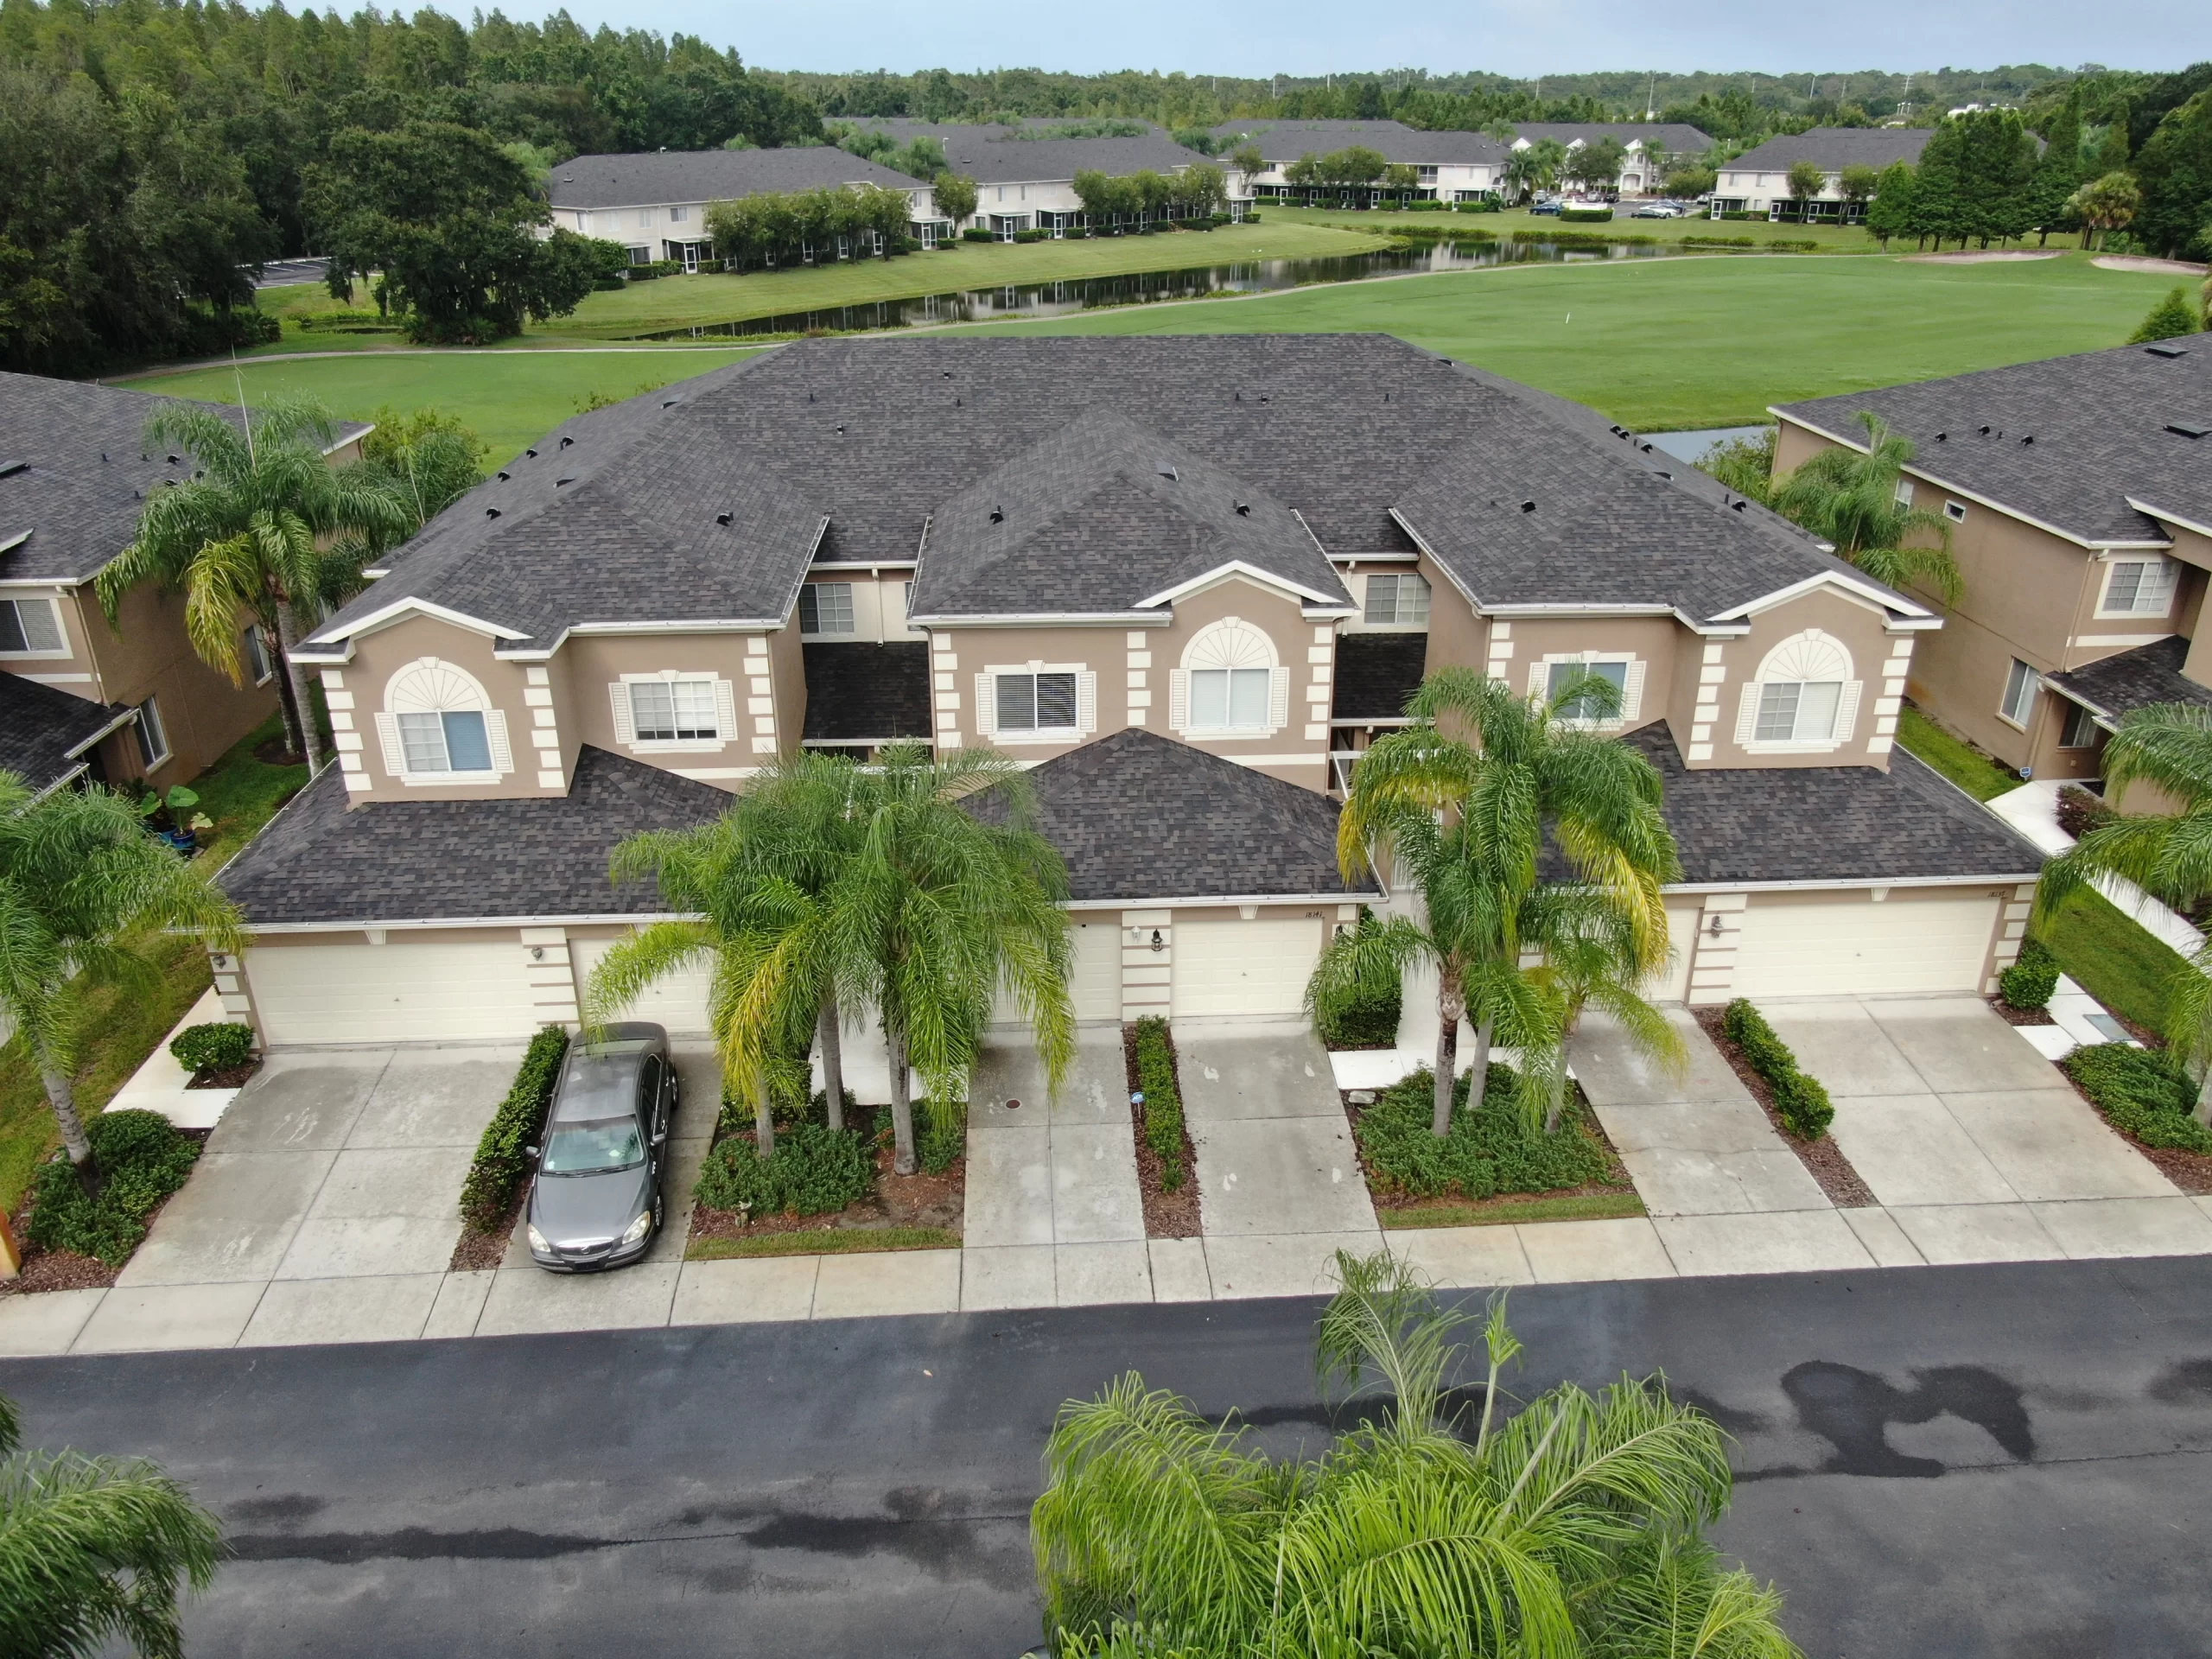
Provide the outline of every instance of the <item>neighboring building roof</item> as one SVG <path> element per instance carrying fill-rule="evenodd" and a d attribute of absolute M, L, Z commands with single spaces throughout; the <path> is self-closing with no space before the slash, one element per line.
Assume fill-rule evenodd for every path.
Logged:
<path fill-rule="evenodd" d="M 83 756 L 99 740 L 133 717 L 135 711 L 127 706 L 93 702 L 12 673 L 0 671 L 0 768 L 22 779 L 35 793 L 43 793 L 78 775 L 88 765 Z"/>
<path fill-rule="evenodd" d="M 1035 824 L 1066 861 L 1073 900 L 1095 901 L 1321 896 L 1372 897 L 1379 891 L 1371 880 L 1356 887 L 1344 883 L 1337 863 L 1338 804 L 1324 795 L 1141 728 L 1128 728 L 1047 761 L 1027 773 L 1038 803 Z M 1006 804 L 994 796 L 977 803 L 978 815 L 1003 823 Z"/>
<path fill-rule="evenodd" d="M 816 146 L 740 150 L 666 151 L 579 156 L 554 168 L 548 180 L 548 200 L 555 209 L 594 209 L 668 203 L 689 204 L 734 200 L 764 192 L 785 193 L 861 183 L 907 191 L 924 188 L 924 182 L 832 146 Z"/>
<path fill-rule="evenodd" d="M 2109 656 L 2082 668 L 2043 677 L 2045 683 L 2109 723 L 2138 709 L 2159 704 L 2183 704 L 2212 707 L 2212 689 L 2186 677 L 2182 669 L 2192 642 L 2177 635 Z"/>
<path fill-rule="evenodd" d="M 1649 123 L 1602 123 L 1597 124 L 1516 123 L 1516 137 L 1533 143 L 1549 137 L 1567 146 L 1610 137 L 1625 146 L 1638 143 L 1648 149 L 1655 145 L 1675 156 L 1700 155 L 1712 148 L 1714 139 L 1701 130 L 1686 124 Z"/>
<path fill-rule="evenodd" d="M 1719 165 L 1722 170 L 1785 172 L 1795 164 L 1808 162 L 1832 173 L 1848 166 L 1861 165 L 1880 169 L 1901 161 L 1916 164 L 1933 133 L 1932 129 L 1882 128 L 1817 128 L 1798 134 L 1775 137 Z"/>
<path fill-rule="evenodd" d="M 333 766 L 306 788 L 219 875 L 218 881 L 254 926 L 321 923 L 358 925 L 414 921 L 659 914 L 667 908 L 652 883 L 612 884 L 607 876 L 608 856 L 618 842 L 643 830 L 685 829 L 710 822 L 730 806 L 727 791 L 587 745 L 581 748 L 567 795 L 461 801 L 427 799 L 373 803 L 349 811 L 341 773 Z"/>
<path fill-rule="evenodd" d="M 1257 144 L 1271 162 L 1294 162 L 1308 154 L 1323 155 L 1357 146 L 1376 150 L 1394 164 L 1427 165 L 1503 165 L 1511 154 L 1509 145 L 1482 132 L 1418 130 L 1393 120 L 1259 120 L 1228 121 L 1211 130 L 1224 142 L 1224 153 L 1247 137 Z"/>
<path fill-rule="evenodd" d="M 861 643 L 809 643 L 801 647 L 807 696 L 803 739 L 809 741 L 875 742 L 902 738 L 927 739 L 931 736 L 931 690 L 927 642 Z"/>
<path fill-rule="evenodd" d="M 13 373 L 0 373 L 0 582 L 88 580 L 133 540 L 147 494 L 193 475 L 192 457 L 170 449 L 149 452 L 145 446 L 145 424 L 156 410 L 181 402 L 125 389 Z M 362 423 L 339 423 L 340 442 L 350 442 L 372 429 Z M 236 407 L 202 404 L 236 425 L 241 418 Z"/>
<path fill-rule="evenodd" d="M 2088 543 L 2157 544 L 2170 539 L 2151 514 L 2161 514 L 2212 532 L 2212 335 L 2192 335 L 1780 406 L 1774 414 L 1863 448 L 1859 413 L 1869 411 L 1914 442 L 1916 454 L 1908 470 L 1957 488 Z"/>
<path fill-rule="evenodd" d="M 1687 885 L 1946 878 L 2033 878 L 2044 855 L 1988 810 L 1901 747 L 1891 750 L 1888 772 L 1864 766 L 1687 770 L 1664 721 L 1641 727 L 1624 739 L 1654 761 L 1664 783 L 1664 813 L 1675 836 Z"/>
<path fill-rule="evenodd" d="M 1405 703 L 1423 680 L 1429 639 L 1426 632 L 1391 633 L 1343 632 L 1338 637 L 1333 672 L 1332 720 L 1401 719 L 1405 716 Z"/>
<path fill-rule="evenodd" d="M 1117 177 L 1146 169 L 1166 174 L 1211 158 L 1179 144 L 1156 129 L 1136 135 L 1080 138 L 1042 138 L 1022 136 L 1024 129 L 1003 124 L 938 124 L 894 118 L 859 119 L 855 124 L 886 131 L 904 142 L 924 136 L 935 138 L 944 146 L 950 169 L 982 185 L 1071 181 L 1077 171 L 1094 170 Z M 1033 120 L 1024 124 L 1029 130 L 1074 124 L 1068 121 Z M 979 207 L 982 212 L 997 207 L 995 201 Z"/>

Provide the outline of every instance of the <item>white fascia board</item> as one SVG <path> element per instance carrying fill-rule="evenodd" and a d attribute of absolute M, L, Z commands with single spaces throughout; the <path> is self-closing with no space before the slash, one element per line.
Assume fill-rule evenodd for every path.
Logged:
<path fill-rule="evenodd" d="M 785 625 L 779 618 L 700 619 L 626 623 L 577 624 L 564 629 L 549 643 L 525 647 L 494 646 L 494 657 L 499 660 L 523 663 L 544 662 L 555 658 L 570 638 L 581 636 L 654 637 L 695 634 L 765 633 L 779 630 Z"/>
<path fill-rule="evenodd" d="M 1394 506 L 1386 510 L 1391 518 L 1415 544 L 1420 553 L 1427 555 L 1431 562 L 1478 614 L 1484 610 L 1481 601 L 1399 509 Z"/>
<path fill-rule="evenodd" d="M 358 933 L 372 928 L 393 932 L 474 928 L 617 925 L 641 926 L 662 921 L 696 921 L 703 918 L 697 913 L 646 913 L 556 915 L 549 914 L 461 918 L 334 919 L 294 923 L 250 923 L 250 931 L 254 936 L 340 933 Z"/>
<path fill-rule="evenodd" d="M 849 572 L 889 570 L 912 570 L 917 568 L 918 560 L 911 557 L 903 559 L 832 561 L 812 563 L 808 567 L 808 575 L 822 572 Z"/>
<path fill-rule="evenodd" d="M 318 651 L 302 645 L 285 654 L 289 661 L 308 666 L 344 666 L 351 662 L 354 656 L 354 641 L 350 636 L 340 646 Z"/>
<path fill-rule="evenodd" d="M 1139 604 L 1148 607 L 1173 603 L 1189 594 L 1236 575 L 1309 600 L 1317 607 L 1339 607 L 1346 604 L 1343 595 L 1325 594 L 1241 560 L 1232 560 L 1165 590 L 1141 600 Z"/>
<path fill-rule="evenodd" d="M 1901 613 L 1905 618 L 1926 618 L 1940 627 L 1941 620 L 1925 608 L 1866 579 L 1856 579 L 1840 571 L 1821 571 L 1716 615 L 1714 621 L 1747 620 L 1822 587 L 1833 587 L 1872 603 L 1886 613 Z"/>
<path fill-rule="evenodd" d="M 136 721 L 137 717 L 137 710 L 130 708 L 64 752 L 69 759 L 75 760 L 93 746 L 121 728 Z"/>
<path fill-rule="evenodd" d="M 339 439 L 332 443 L 322 447 L 321 453 L 327 457 L 349 444 L 364 442 L 378 427 L 378 423 L 365 423 L 360 431 Z"/>
<path fill-rule="evenodd" d="M 936 613 L 910 614 L 906 621 L 912 626 L 957 629 L 1058 626 L 1164 627 L 1173 626 L 1173 617 L 1154 610 L 1090 613 L 996 613 L 976 615 Z"/>
<path fill-rule="evenodd" d="M 2040 876 L 2037 871 L 2005 874 L 1998 873 L 1927 877 L 1869 877 L 1760 881 L 1755 880 L 1721 880 L 1669 884 L 1661 887 L 1663 894 L 1689 894 L 1719 893 L 1853 891 L 1879 889 L 2011 886 L 2034 883 Z"/>
<path fill-rule="evenodd" d="M 334 645 L 413 614 L 425 615 L 495 639 L 518 640 L 530 637 L 525 633 L 483 619 L 475 618 L 423 599 L 411 596 L 396 600 L 391 604 L 336 629 L 324 628 L 304 642 L 307 646 Z"/>
<path fill-rule="evenodd" d="M 36 791 L 33 798 L 33 801 L 41 801 L 85 775 L 90 769 L 88 763 L 81 763 Z"/>
<path fill-rule="evenodd" d="M 2171 545 L 2170 541 L 2146 542 L 2104 540 L 2085 537 L 1961 486 L 1914 464 L 1906 464 L 1899 469 L 1904 474 L 1974 504 L 2086 549 L 2162 549 Z M 1801 416 L 1787 415 L 1777 407 L 1769 406 L 1767 412 L 1810 432 L 1860 454 L 1868 453 L 1867 445 L 1813 424 Z"/>
<path fill-rule="evenodd" d="M 2129 495 L 2124 498 L 2131 507 L 2152 518 L 2176 524 L 2199 535 L 2212 537 L 2212 526 L 2195 522 L 2170 510 L 2156 506 Z M 2158 545 L 2171 546 L 2171 542 Z M 0 550 L 5 550 L 4 546 L 0 546 Z"/>
<path fill-rule="evenodd" d="M 1220 907 L 1238 905 L 1339 905 L 1368 901 L 1386 896 L 1379 884 L 1372 887 L 1342 893 L 1300 894 L 1268 893 L 1242 893 L 1071 900 L 1063 907 L 1071 912 L 1090 912 L 1142 909 Z"/>
<path fill-rule="evenodd" d="M 30 538 L 35 531 L 27 529 L 0 538 L 0 554 L 11 550 Z"/>

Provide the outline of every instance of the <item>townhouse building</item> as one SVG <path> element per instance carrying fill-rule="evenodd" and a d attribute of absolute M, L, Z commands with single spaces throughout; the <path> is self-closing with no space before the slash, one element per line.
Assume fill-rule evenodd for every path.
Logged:
<path fill-rule="evenodd" d="M 1772 138 L 1719 167 L 1710 205 L 1715 219 L 1727 213 L 1746 213 L 1853 223 L 1864 219 L 1866 201 L 1845 196 L 1840 176 L 1846 168 L 1864 167 L 1878 173 L 1897 162 L 1916 164 L 1932 134 L 1932 129 L 1882 128 L 1816 128 L 1802 133 Z M 1793 168 L 1806 162 L 1821 168 L 1825 181 L 1812 197 L 1798 198 L 1789 177 Z"/>
<path fill-rule="evenodd" d="M 224 874 L 257 934 L 250 951 L 217 964 L 226 1005 L 276 1045 L 505 1037 L 576 1014 L 578 987 L 613 941 L 660 909 L 654 891 L 607 881 L 607 851 L 625 835 L 709 821 L 756 770 L 809 745 L 864 753 L 889 741 L 994 747 L 1026 765 L 1071 877 L 1077 1015 L 1294 1015 L 1325 939 L 1388 894 L 1342 879 L 1332 854 L 1341 764 L 1395 722 L 1424 672 L 1456 664 L 1540 696 L 1588 669 L 1620 688 L 1616 730 L 1661 770 L 1684 867 L 1666 895 L 1677 952 L 1662 997 L 1979 988 L 2013 957 L 2037 859 L 2032 849 L 1893 743 L 1898 705 L 1917 648 L 1942 622 L 1925 602 L 1875 584 L 1798 531 L 1586 410 L 1388 338 L 1363 336 L 808 340 L 569 422 L 441 517 L 302 649 L 325 684 L 341 757 Z M 657 988 L 639 1011 L 682 1031 L 704 1026 L 704 983 Z"/>
<path fill-rule="evenodd" d="M 1419 130 L 1392 119 L 1233 120 L 1211 130 L 1224 155 L 1249 143 L 1260 148 L 1267 166 L 1244 181 L 1253 198 L 1265 200 L 1300 194 L 1287 179 L 1287 170 L 1306 156 L 1319 157 L 1358 146 L 1379 153 L 1389 163 L 1414 167 L 1418 179 L 1417 197 L 1447 203 L 1477 201 L 1499 192 L 1510 149 L 1505 143 L 1483 132 Z"/>
<path fill-rule="evenodd" d="M 1625 155 L 1613 188 L 1622 195 L 1646 195 L 1658 193 L 1671 159 L 1700 157 L 1713 147 L 1712 137 L 1685 123 L 1516 123 L 1510 148 L 1517 152 L 1548 138 L 1572 150 L 1609 137 L 1620 144 Z"/>
<path fill-rule="evenodd" d="M 2028 778 L 2099 779 L 2109 731 L 2132 709 L 2159 702 L 2212 706 L 2212 641 L 2200 645 L 2205 592 L 2212 578 L 2212 336 L 2190 336 L 1777 407 L 1777 476 L 1830 446 L 1865 447 L 1861 414 L 1871 414 L 1915 445 L 1898 491 L 1900 501 L 1943 515 L 1965 584 L 1963 599 L 1911 664 L 1911 696 L 1929 711 Z"/>

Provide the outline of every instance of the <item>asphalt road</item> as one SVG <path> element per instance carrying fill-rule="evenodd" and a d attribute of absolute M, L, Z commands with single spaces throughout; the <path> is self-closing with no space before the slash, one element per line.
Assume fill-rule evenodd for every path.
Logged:
<path fill-rule="evenodd" d="M 1131 1366 L 1214 1413 L 1241 1407 L 1277 1450 L 1325 1432 L 1308 1340 L 1316 1302 L 1274 1301 L 7 1363 L 0 1385 L 23 1406 L 29 1444 L 156 1456 L 226 1518 L 237 1554 L 191 1621 L 198 1655 L 554 1656 L 647 1652 L 1010 1658 L 1038 1637 L 1024 1521 L 1054 1408 Z M 1516 1390 L 1660 1368 L 1738 1436 L 1741 1484 L 1719 1541 L 1789 1594 L 1788 1625 L 1814 1656 L 1986 1656 L 2038 1659 L 2212 1653 L 2212 1601 L 2202 1549 L 2212 1487 L 2212 1260 L 2184 1259 L 1582 1286 L 1516 1291 L 1511 1317 L 1529 1351 Z"/>

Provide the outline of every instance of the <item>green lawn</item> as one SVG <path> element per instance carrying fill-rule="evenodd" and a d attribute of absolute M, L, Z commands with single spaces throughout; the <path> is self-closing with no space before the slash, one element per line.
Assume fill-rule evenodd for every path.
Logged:
<path fill-rule="evenodd" d="M 724 365 L 759 348 L 627 348 L 591 352 L 359 353 L 336 358 L 244 364 L 239 371 L 249 400 L 257 403 L 285 393 L 312 395 L 343 417 L 366 419 L 385 405 L 402 412 L 432 404 L 459 416 L 491 445 L 490 464 L 497 466 L 576 412 L 583 398 L 595 392 L 622 398 Z M 148 377 L 124 383 L 169 395 L 231 402 L 238 394 L 232 371 L 227 367 Z"/>
<path fill-rule="evenodd" d="M 2119 345 L 2172 282 L 2165 276 L 2101 270 L 2070 253 L 2026 264 L 1938 265 L 1882 257 L 1728 257 L 1512 266 L 1315 288 L 1258 298 L 1120 309 L 1077 317 L 967 327 L 1017 333 L 1102 334 L 1382 331 L 1584 403 L 1639 430 L 1701 428 L 1760 422 L 1767 405 Z"/>
<path fill-rule="evenodd" d="M 1907 707 L 1901 713 L 1897 738 L 1903 747 L 1969 794 L 1985 802 L 2019 786 L 2021 779 L 2002 765 L 1914 708 Z"/>
<path fill-rule="evenodd" d="M 2111 1011 L 2154 1033 L 2164 1028 L 2169 986 L 2174 976 L 2186 969 L 2185 960 L 2096 892 L 2080 891 L 2037 931 L 2068 975 Z"/>
<path fill-rule="evenodd" d="M 1765 221 L 1714 221 L 1700 217 L 1674 219 L 1637 219 L 1623 215 L 1610 222 L 1562 224 L 1559 218 L 1515 209 L 1495 213 L 1364 212 L 1262 206 L 1260 212 L 1262 226 L 1340 226 L 1380 233 L 1408 232 L 1427 234 L 1483 232 L 1509 239 L 1517 232 L 1543 232 L 1559 231 L 1601 236 L 1645 237 L 1675 242 L 1686 238 L 1750 238 L 1759 243 L 1816 241 L 1826 250 L 1841 252 L 1879 252 L 1881 245 L 1859 227 L 1769 223 Z"/>
<path fill-rule="evenodd" d="M 961 1248 L 961 1237 L 950 1230 L 931 1228 L 896 1227 L 880 1229 L 828 1229 L 766 1233 L 737 1236 L 718 1236 L 691 1240 L 684 1252 L 687 1261 L 707 1261 L 801 1255 L 867 1253 Z"/>

